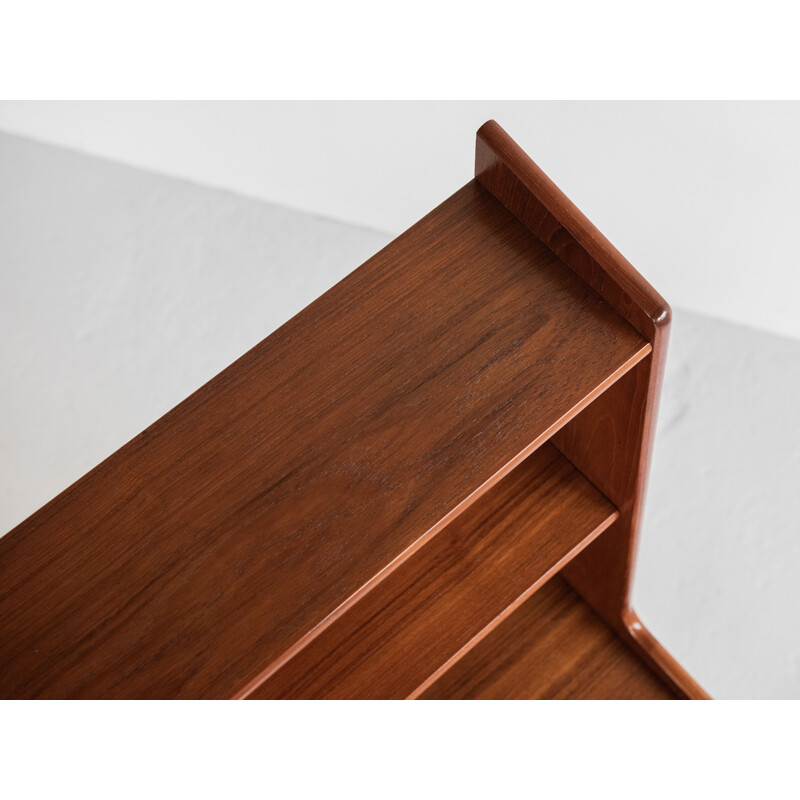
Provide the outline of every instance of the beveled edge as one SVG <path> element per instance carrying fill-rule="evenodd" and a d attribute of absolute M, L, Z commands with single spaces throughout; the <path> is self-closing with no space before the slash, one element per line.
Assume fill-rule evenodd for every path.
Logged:
<path fill-rule="evenodd" d="M 535 210 L 514 197 L 514 186 L 508 179 L 512 177 L 555 218 L 559 224 L 596 263 L 601 271 L 577 267 L 574 261 L 565 258 L 565 263 L 575 271 L 615 308 L 625 319 L 652 341 L 657 330 L 669 327 L 672 315 L 670 305 L 566 196 L 495 120 L 489 120 L 477 130 L 475 178 L 514 214 L 530 227 Z M 642 326 L 642 320 L 626 307 L 631 304 L 642 311 L 649 323 Z M 620 303 L 621 298 L 628 299 L 628 303 Z"/>

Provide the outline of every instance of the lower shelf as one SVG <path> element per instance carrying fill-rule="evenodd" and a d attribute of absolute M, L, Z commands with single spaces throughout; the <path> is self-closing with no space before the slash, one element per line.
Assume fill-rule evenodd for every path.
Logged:
<path fill-rule="evenodd" d="M 559 575 L 541 588 L 422 694 L 422 699 L 674 699 L 674 695 L 648 667 L 580 597 Z"/>
<path fill-rule="evenodd" d="M 309 642 L 246 694 L 253 699 L 282 698 L 403 698 L 419 694 L 499 620 L 514 610 L 572 556 L 617 519 L 618 511 L 551 445 L 546 443 Z"/>

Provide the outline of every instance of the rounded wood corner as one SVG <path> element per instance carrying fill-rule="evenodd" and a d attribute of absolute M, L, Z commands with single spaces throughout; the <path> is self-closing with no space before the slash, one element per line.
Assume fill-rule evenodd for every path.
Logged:
<path fill-rule="evenodd" d="M 671 684 L 688 699 L 707 700 L 713 699 L 689 674 L 661 644 L 643 623 L 638 615 L 630 606 L 622 611 L 621 622 L 633 645 L 667 682 Z"/>

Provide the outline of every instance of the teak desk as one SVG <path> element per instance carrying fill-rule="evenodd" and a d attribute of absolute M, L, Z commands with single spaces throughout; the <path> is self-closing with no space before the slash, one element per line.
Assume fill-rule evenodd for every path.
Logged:
<path fill-rule="evenodd" d="M 11 698 L 374 698 L 705 697 L 704 692 L 642 627 L 627 601 L 670 317 L 668 305 L 492 120 L 477 132 L 476 177 L 404 234 L 22 524 L 0 540 L 0 696 Z"/>

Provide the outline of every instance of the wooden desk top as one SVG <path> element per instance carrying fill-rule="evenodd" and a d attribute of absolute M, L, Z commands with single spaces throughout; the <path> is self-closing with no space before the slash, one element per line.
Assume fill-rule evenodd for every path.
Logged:
<path fill-rule="evenodd" d="M 650 352 L 650 344 L 482 186 L 473 180 L 424 219 L 0 541 L 0 697 L 231 697 L 293 649 L 333 612 L 340 613 L 359 591 L 417 548 L 614 380 Z"/>

